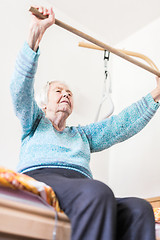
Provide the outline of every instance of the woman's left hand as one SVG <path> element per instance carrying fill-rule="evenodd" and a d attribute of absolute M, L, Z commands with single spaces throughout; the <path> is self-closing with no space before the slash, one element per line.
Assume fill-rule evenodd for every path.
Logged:
<path fill-rule="evenodd" d="M 156 79 L 157 85 L 155 89 L 151 92 L 151 94 L 155 102 L 159 102 L 160 100 L 160 77 L 157 76 Z"/>

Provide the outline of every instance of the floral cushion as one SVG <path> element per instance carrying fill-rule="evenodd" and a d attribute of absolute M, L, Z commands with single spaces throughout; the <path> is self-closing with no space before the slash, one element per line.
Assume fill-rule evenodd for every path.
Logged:
<path fill-rule="evenodd" d="M 13 189 L 17 189 L 27 191 L 35 194 L 41 197 L 50 205 L 54 207 L 57 212 L 59 212 L 61 211 L 58 200 L 54 192 L 51 187 L 42 182 L 40 182 L 24 174 L 17 173 L 11 170 L 7 169 L 3 167 L 0 167 L 0 185 L 3 186 L 8 187 Z"/>
<path fill-rule="evenodd" d="M 154 209 L 155 221 L 158 223 L 160 223 L 160 208 L 154 208 L 153 211 Z"/>

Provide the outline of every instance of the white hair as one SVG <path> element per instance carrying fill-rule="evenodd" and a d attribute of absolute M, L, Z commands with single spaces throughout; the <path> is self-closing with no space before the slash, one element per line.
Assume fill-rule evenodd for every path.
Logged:
<path fill-rule="evenodd" d="M 47 82 L 43 87 L 39 93 L 37 94 L 35 98 L 38 105 L 42 110 L 45 108 L 48 102 L 48 95 L 49 87 L 51 83 L 55 83 L 57 82 L 67 85 L 65 82 L 56 80 L 49 80 L 51 81 L 47 81 Z"/>
<path fill-rule="evenodd" d="M 37 103 L 40 108 L 44 109 L 48 101 L 48 94 L 49 86 L 52 81 L 48 81 L 38 93 L 35 98 Z"/>

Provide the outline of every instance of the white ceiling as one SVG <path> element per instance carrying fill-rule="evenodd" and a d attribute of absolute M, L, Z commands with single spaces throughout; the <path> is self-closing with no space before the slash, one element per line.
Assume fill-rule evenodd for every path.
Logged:
<path fill-rule="evenodd" d="M 97 1 L 93 0 L 82 0 L 78 1 L 74 0 L 49 0 L 54 6 L 78 23 L 98 35 L 103 37 L 109 43 L 114 45 L 118 43 L 143 27 L 153 21 L 160 16 L 160 0 L 101 0 Z"/>

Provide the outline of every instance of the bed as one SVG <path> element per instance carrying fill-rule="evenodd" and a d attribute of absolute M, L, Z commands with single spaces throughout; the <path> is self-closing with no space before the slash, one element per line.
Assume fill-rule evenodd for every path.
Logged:
<path fill-rule="evenodd" d="M 66 240 L 70 240 L 71 234 L 71 226 L 70 222 L 68 218 L 62 211 L 59 206 L 59 203 L 53 190 L 48 186 L 43 183 L 37 181 L 23 174 L 19 174 L 14 172 L 14 171 L 3 168 L 0 167 L 0 211 L 1 215 L 0 220 L 0 240 L 28 240 L 26 239 L 34 240 L 38 239 L 49 240 L 53 239 L 60 240 L 64 239 Z M 160 240 L 160 197 L 155 197 L 147 199 L 151 204 L 154 210 L 156 223 L 156 240 Z"/>

